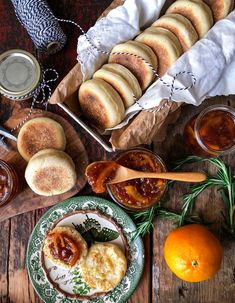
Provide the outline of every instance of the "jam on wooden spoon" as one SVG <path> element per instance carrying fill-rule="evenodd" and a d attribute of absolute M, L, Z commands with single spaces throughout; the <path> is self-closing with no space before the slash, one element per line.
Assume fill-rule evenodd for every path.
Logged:
<path fill-rule="evenodd" d="M 173 180 L 187 182 L 201 182 L 205 180 L 207 176 L 203 173 L 193 172 L 158 172 L 138 171 L 125 167 L 119 164 L 114 161 L 101 161 L 97 162 L 94 162 L 87 167 L 85 173 L 88 179 L 89 184 L 92 186 L 93 191 L 97 193 L 101 193 L 105 192 L 105 184 L 114 184 L 123 182 L 129 180 L 144 178 L 163 179 L 169 180 Z"/>

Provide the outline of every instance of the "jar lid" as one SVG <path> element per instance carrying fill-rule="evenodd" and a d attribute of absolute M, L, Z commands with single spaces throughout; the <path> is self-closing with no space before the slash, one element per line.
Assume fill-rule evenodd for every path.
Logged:
<path fill-rule="evenodd" d="M 40 81 L 41 75 L 41 69 L 39 64 L 35 57 L 29 53 L 25 51 L 18 49 L 14 49 L 3 53 L 0 56 L 0 93 L 1 93 L 10 97 L 20 98 L 28 94 L 34 90 L 38 85 Z"/>

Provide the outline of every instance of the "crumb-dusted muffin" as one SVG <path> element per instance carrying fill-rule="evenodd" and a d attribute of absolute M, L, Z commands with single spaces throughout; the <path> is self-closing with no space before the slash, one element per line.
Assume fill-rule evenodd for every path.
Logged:
<path fill-rule="evenodd" d="M 169 7 L 166 13 L 166 14 L 173 13 L 177 13 L 184 16 L 185 17 L 190 20 L 196 30 L 198 34 L 200 39 L 204 37 L 204 36 L 209 30 L 213 25 L 213 19 L 212 12 L 209 6 L 201 0 L 177 0 Z"/>
<path fill-rule="evenodd" d="M 134 104 L 135 100 L 134 96 L 138 98 L 141 96 L 142 92 L 138 82 L 134 75 L 126 68 L 123 66 L 119 64 L 105 64 L 101 69 L 97 70 L 93 76 L 94 79 L 101 79 L 105 81 L 111 85 L 119 94 L 121 97 L 124 104 L 125 108 L 127 108 Z M 131 82 L 129 77 L 128 76 L 132 75 Z M 135 78 L 135 87 L 133 86 L 134 82 L 133 81 Z M 137 94 L 134 93 L 137 92 Z"/>
<path fill-rule="evenodd" d="M 146 29 L 146 30 L 136 37 L 136 41 L 138 41 L 147 45 L 153 50 L 155 54 L 158 58 L 158 74 L 162 77 L 172 64 L 179 58 L 182 53 L 182 47 L 177 37 L 173 33 L 166 29 L 160 28 L 152 26 Z"/>
<path fill-rule="evenodd" d="M 122 65 L 131 71 L 132 73 L 137 79 L 139 83 L 142 90 L 144 90 L 152 83 L 155 78 L 155 73 L 154 75 L 152 68 L 145 62 L 148 62 L 156 71 L 158 67 L 158 61 L 156 56 L 150 47 L 142 43 L 135 41 L 127 41 L 127 42 L 116 45 L 112 50 L 109 57 L 109 63 L 116 63 Z M 143 58 L 144 60 L 140 59 Z"/>
<path fill-rule="evenodd" d="M 172 32 L 179 40 L 183 49 L 183 51 L 186 51 L 194 45 L 198 39 L 198 35 L 195 29 L 192 24 L 188 19 L 183 16 L 179 14 L 168 14 L 163 16 L 159 19 L 155 21 L 152 25 L 153 26 L 157 27 L 164 28 Z"/>
<path fill-rule="evenodd" d="M 118 93 L 110 84 L 105 81 L 101 79 L 91 79 L 86 81 L 80 86 L 79 93 L 79 99 L 80 105 L 84 115 L 94 124 L 98 127 L 102 129 L 110 128 L 115 126 L 121 122 L 124 118 L 125 108 L 122 99 Z"/>
<path fill-rule="evenodd" d="M 76 267 L 80 263 L 81 263 L 86 256 L 88 251 L 87 244 L 86 242 L 77 230 L 72 227 L 64 226 L 57 226 L 47 234 L 43 247 L 43 251 L 46 257 L 50 259 L 54 264 L 59 266 L 63 268 L 70 269 Z"/>
<path fill-rule="evenodd" d="M 87 257 L 80 265 L 82 275 L 84 279 L 89 285 L 90 287 L 98 289 L 102 291 L 109 291 L 116 287 L 120 282 L 125 275 L 127 268 L 127 261 L 125 256 L 121 250 L 118 246 L 112 243 L 99 243 L 95 244 L 89 249 Z"/>
<path fill-rule="evenodd" d="M 30 160 L 26 168 L 25 173 L 25 178 L 30 188 L 36 193 L 40 195 L 47 196 L 51 196 L 61 194 L 69 190 L 76 184 L 77 178 L 75 167 L 73 161 L 69 155 L 65 152 L 54 149 L 46 149 L 40 151 L 33 156 Z"/>
<path fill-rule="evenodd" d="M 57 122 L 50 118 L 44 117 L 39 117 L 30 120 L 24 124 L 20 130 L 17 141 L 17 147 L 19 152 L 23 158 L 27 161 L 29 161 L 31 157 L 39 151 L 48 148 L 52 148 L 60 150 L 64 150 L 66 146 L 66 139 L 63 127 Z"/>
<path fill-rule="evenodd" d="M 121 64 L 113 63 L 109 63 L 102 66 L 102 69 L 104 69 L 114 73 L 125 79 L 129 84 L 133 90 L 134 94 L 138 99 L 142 96 L 142 92 L 141 88 L 137 79 L 133 74 L 132 72 L 122 65 Z"/>
<path fill-rule="evenodd" d="M 224 18 L 233 10 L 234 6 L 234 0 L 204 0 L 211 9 L 213 14 L 214 20 L 216 22 Z"/>

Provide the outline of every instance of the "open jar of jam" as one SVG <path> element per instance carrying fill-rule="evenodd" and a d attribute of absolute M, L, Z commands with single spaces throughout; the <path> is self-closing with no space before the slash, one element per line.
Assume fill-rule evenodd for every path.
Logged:
<path fill-rule="evenodd" d="M 204 157 L 209 157 L 218 156 L 221 154 L 228 153 L 235 149 L 235 111 L 232 107 L 221 105 L 215 105 L 207 108 L 198 115 L 191 118 L 188 122 L 185 127 L 184 133 L 184 137 L 187 145 L 194 154 Z"/>
<path fill-rule="evenodd" d="M 0 206 L 10 201 L 14 198 L 17 193 L 19 189 L 19 181 L 18 176 L 14 168 L 4 161 L 0 159 Z"/>
<path fill-rule="evenodd" d="M 115 184 L 108 184 L 107 189 L 110 195 L 113 199 L 115 201 L 123 207 L 132 210 L 142 210 L 148 208 L 152 206 L 156 203 L 160 201 L 166 189 L 167 184 L 167 180 L 148 178 L 140 178 L 138 179 L 130 180 Z M 125 166 L 125 167 L 139 171 L 152 172 L 157 172 L 166 171 L 165 165 L 161 158 L 152 152 L 148 150 L 140 148 L 136 148 L 121 153 L 115 157 L 114 161 L 121 165 Z"/>

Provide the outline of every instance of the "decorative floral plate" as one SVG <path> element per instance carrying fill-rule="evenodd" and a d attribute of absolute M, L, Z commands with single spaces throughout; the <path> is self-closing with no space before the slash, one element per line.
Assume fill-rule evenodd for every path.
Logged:
<path fill-rule="evenodd" d="M 131 241 L 132 234 L 136 228 L 133 222 L 127 214 L 119 207 L 115 204 L 101 198 L 84 196 L 82 197 L 76 197 L 65 201 L 53 207 L 43 215 L 35 227 L 29 240 L 27 252 L 26 263 L 29 276 L 34 287 L 40 298 L 47 303 L 62 302 L 60 303 L 86 302 L 89 298 L 89 302 L 102 303 L 125 303 L 134 291 L 140 279 L 143 270 L 144 260 L 144 253 L 142 241 L 140 237 L 133 241 Z M 48 231 L 57 226 L 63 226 L 73 226 L 79 231 L 89 244 L 93 242 L 111 242 L 117 244 L 123 251 L 126 255 L 128 262 L 128 267 L 125 276 L 116 288 L 105 294 L 97 294 L 97 290 L 90 288 L 83 279 L 78 268 L 71 270 L 65 270 L 56 266 L 48 259 L 44 255 L 42 251 L 43 242 Z"/>

